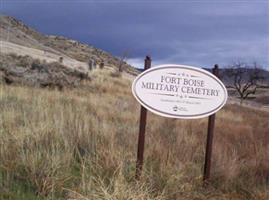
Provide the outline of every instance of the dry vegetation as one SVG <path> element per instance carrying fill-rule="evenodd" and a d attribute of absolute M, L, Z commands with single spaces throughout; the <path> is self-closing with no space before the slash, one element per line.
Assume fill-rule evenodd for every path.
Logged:
<path fill-rule="evenodd" d="M 176 120 L 163 118 L 149 113 L 146 136 L 145 159 L 144 171 L 140 182 L 134 181 L 139 111 L 140 107 L 131 95 L 130 81 L 123 78 L 111 76 L 110 72 L 104 71 L 95 72 L 90 83 L 79 89 L 67 90 L 62 91 L 24 87 L 0 85 L 0 122 L 1 126 L 0 143 L 0 199 L 76 199 L 80 200 L 99 199 L 121 200 L 126 199 L 138 200 L 155 199 L 172 199 L 195 200 L 216 199 L 220 200 L 237 199 L 269 199 L 269 134 L 268 113 L 234 105 L 227 106 L 217 114 L 213 156 L 212 177 L 211 184 L 206 187 L 202 186 L 202 173 L 206 133 L 207 119 L 193 120 Z"/>
<path fill-rule="evenodd" d="M 20 56 L 16 54 L 12 53 L 13 54 L 0 54 L 0 82 L 8 84 L 17 85 L 23 85 L 39 87 L 46 87 L 63 89 L 64 88 L 76 87 L 80 86 L 84 79 L 89 79 L 88 73 L 82 70 L 72 69 L 65 66 L 58 62 L 51 62 L 49 63 L 44 60 L 34 59 L 29 56 Z"/>

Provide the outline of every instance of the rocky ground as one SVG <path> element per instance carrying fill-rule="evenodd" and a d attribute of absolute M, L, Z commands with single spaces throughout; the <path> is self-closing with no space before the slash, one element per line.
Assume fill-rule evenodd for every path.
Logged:
<path fill-rule="evenodd" d="M 0 41 L 0 50 L 1 54 L 15 54 L 21 56 L 29 56 L 33 58 L 34 59 L 44 60 L 47 62 L 59 62 L 60 58 L 62 58 L 62 64 L 67 67 L 75 69 L 86 72 L 88 71 L 88 64 L 85 62 L 81 62 L 74 59 L 60 52 L 51 52 L 44 50 L 33 48 L 28 47 L 13 43 L 5 41 Z"/>
<path fill-rule="evenodd" d="M 1 82 L 8 84 L 16 85 L 26 85 L 44 87 L 56 87 L 62 89 L 65 87 L 75 87 L 80 85 L 83 80 L 90 80 L 89 76 L 87 72 L 64 66 L 58 62 L 50 62 L 42 61 L 38 59 L 34 59 L 29 56 L 19 56 L 15 54 L 0 54 L 0 76 Z"/>

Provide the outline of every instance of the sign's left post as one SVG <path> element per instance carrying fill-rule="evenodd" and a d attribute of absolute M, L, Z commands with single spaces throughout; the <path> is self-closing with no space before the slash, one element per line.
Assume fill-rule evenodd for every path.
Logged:
<path fill-rule="evenodd" d="M 144 149 L 145 139 L 145 134 L 147 115 L 147 109 L 141 105 L 140 118 L 139 132 L 138 141 L 137 155 L 136 170 L 135 178 L 138 180 L 140 178 L 143 166 Z M 151 66 L 151 58 L 148 56 L 146 56 L 144 64 L 144 70 L 146 70 L 150 68 Z"/>

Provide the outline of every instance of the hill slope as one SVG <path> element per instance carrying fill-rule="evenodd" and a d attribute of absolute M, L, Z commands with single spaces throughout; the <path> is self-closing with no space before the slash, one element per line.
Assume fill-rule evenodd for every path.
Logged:
<path fill-rule="evenodd" d="M 60 36 L 55 36 L 45 35 L 33 29 L 26 25 L 22 22 L 12 17 L 2 15 L 0 18 L 0 41 L 5 41 L 4 45 L 11 45 L 8 43 L 13 43 L 22 46 L 42 51 L 46 54 L 52 54 L 58 57 L 61 56 L 70 58 L 84 63 L 88 63 L 90 59 L 98 63 L 103 62 L 108 66 L 116 68 L 119 64 L 121 60 L 113 56 L 109 53 L 91 46 Z M 136 70 L 131 66 L 126 63 L 124 65 L 126 71 L 130 73 L 136 73 Z M 6 46 L 2 46 L 1 53 L 5 47 Z"/>

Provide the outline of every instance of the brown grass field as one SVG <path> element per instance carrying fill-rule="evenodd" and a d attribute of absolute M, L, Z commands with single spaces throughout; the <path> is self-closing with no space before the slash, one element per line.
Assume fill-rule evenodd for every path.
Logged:
<path fill-rule="evenodd" d="M 87 82 L 80 88 L 61 91 L 29 87 L 0 85 L 0 125 L 0 200 L 32 200 L 50 199 L 87 200 L 179 200 L 269 200 L 269 112 L 240 106 L 227 104 L 216 116 L 216 122 L 212 162 L 212 171 L 210 184 L 206 187 L 202 185 L 202 176 L 205 150 L 207 118 L 195 120 L 178 120 L 165 118 L 149 113 L 146 134 L 145 158 L 144 169 L 140 182 L 134 180 L 140 107 L 131 94 L 131 81 L 123 78 L 111 76 L 110 71 L 95 71 L 91 81 Z"/>

